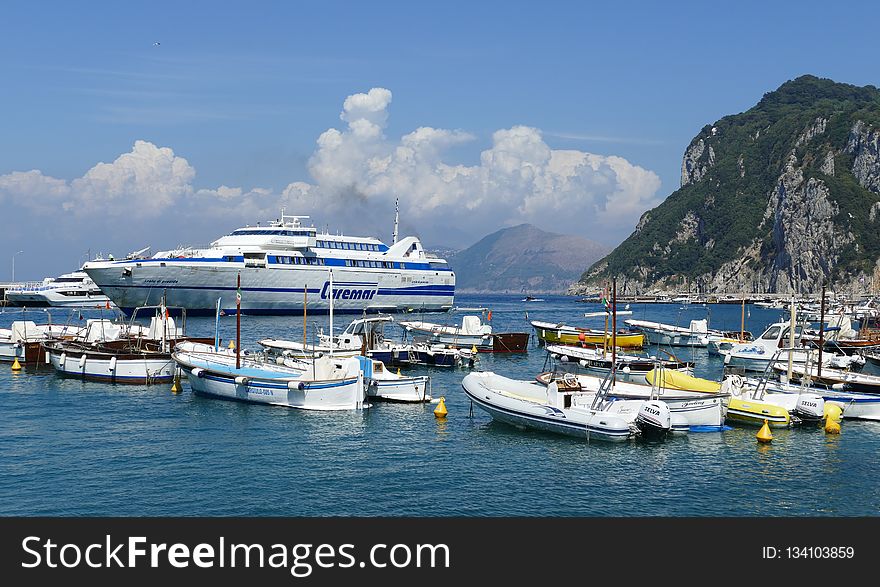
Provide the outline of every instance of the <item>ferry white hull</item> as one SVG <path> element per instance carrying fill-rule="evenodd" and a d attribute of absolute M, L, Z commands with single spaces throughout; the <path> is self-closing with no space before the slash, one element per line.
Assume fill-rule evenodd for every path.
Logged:
<path fill-rule="evenodd" d="M 89 262 L 85 270 L 106 295 L 124 312 L 129 313 L 136 307 L 158 303 L 165 294 L 167 306 L 182 306 L 192 315 L 201 314 L 213 315 L 218 297 L 225 312 L 234 314 L 236 306 L 236 279 L 241 274 L 242 293 L 241 314 L 302 314 L 305 300 L 308 313 L 328 313 L 330 305 L 327 267 L 291 266 L 246 267 L 240 263 L 197 259 L 165 260 Z M 333 267 L 334 313 L 417 311 L 445 311 L 453 306 L 455 281 L 452 272 L 368 269 Z"/>

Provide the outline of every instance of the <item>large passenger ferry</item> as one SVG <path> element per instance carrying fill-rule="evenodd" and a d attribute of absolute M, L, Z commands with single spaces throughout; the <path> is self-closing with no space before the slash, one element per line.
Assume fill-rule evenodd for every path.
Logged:
<path fill-rule="evenodd" d="M 148 258 L 131 255 L 124 259 L 89 260 L 82 268 L 118 307 L 129 314 L 135 307 L 158 304 L 164 294 L 167 305 L 184 307 L 189 314 L 214 314 L 219 298 L 221 310 L 235 313 L 237 276 L 241 276 L 241 314 L 302 314 L 305 306 L 307 312 L 328 313 L 332 294 L 334 313 L 445 311 L 453 307 L 455 276 L 446 261 L 426 252 L 418 238 L 410 236 L 397 240 L 397 217 L 395 221 L 393 243 L 389 246 L 376 238 L 344 236 L 318 232 L 314 226 L 305 226 L 302 221 L 309 217 L 285 215 L 282 209 L 281 217 L 265 226 L 246 226 L 216 240 L 208 248 L 187 248 L 160 252 Z"/>

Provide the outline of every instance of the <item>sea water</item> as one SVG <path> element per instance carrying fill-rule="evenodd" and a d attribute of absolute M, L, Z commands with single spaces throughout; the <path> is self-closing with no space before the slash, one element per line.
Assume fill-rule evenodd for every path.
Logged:
<path fill-rule="evenodd" d="M 169 385 L 141 386 L 115 385 L 62 378 L 47 366 L 12 374 L 8 363 L 0 363 L 0 515 L 233 516 L 858 516 L 880 514 L 877 455 L 880 448 L 880 423 L 844 421 L 841 435 L 827 435 L 819 428 L 774 430 L 772 444 L 757 444 L 755 427 L 738 427 L 721 432 L 692 433 L 662 442 L 605 443 L 524 430 L 494 421 L 465 397 L 460 385 L 466 368 L 413 368 L 402 372 L 430 375 L 434 397 L 444 396 L 449 413 L 445 421 L 433 417 L 434 406 L 376 403 L 368 410 L 345 412 L 315 412 L 194 397 L 185 379 L 182 393 L 172 394 Z M 603 328 L 604 320 L 582 316 L 600 308 L 571 297 L 543 295 L 543 302 L 523 302 L 520 295 L 457 295 L 456 305 L 491 308 L 493 331 L 530 332 L 529 352 L 506 355 L 480 354 L 477 368 L 529 381 L 543 369 L 546 353 L 536 343 L 529 319 Z M 618 328 L 629 317 L 687 326 L 691 319 L 709 318 L 710 328 L 740 330 L 740 305 L 631 304 L 632 315 L 618 317 Z M 256 340 L 265 337 L 303 339 L 302 317 L 241 317 L 242 347 L 257 350 Z M 718 379 L 723 363 L 702 349 L 674 349 L 680 359 L 696 361 L 696 375 Z M 782 312 L 746 306 L 745 328 L 757 335 Z M 186 327 L 190 335 L 214 336 L 214 318 L 190 318 Z M 462 312 L 406 316 L 441 323 L 461 323 Z M 219 319 L 224 347 L 235 335 L 235 315 Z M 309 339 L 329 322 L 327 315 L 307 317 Z M 54 322 L 79 322 L 79 313 L 53 309 Z M 0 328 L 22 317 L 20 309 L 8 308 L 0 316 Z M 337 315 L 334 320 L 337 334 L 353 317 Z M 106 311 L 87 311 L 82 318 L 109 317 Z M 398 325 L 390 324 L 385 334 L 402 335 Z M 29 318 L 43 323 L 46 314 L 28 313 Z"/>

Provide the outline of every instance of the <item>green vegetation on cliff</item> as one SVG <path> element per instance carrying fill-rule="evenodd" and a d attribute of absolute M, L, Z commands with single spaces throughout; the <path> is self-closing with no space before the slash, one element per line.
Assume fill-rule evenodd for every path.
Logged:
<path fill-rule="evenodd" d="M 662 204 L 644 214 L 634 232 L 608 256 L 594 264 L 580 277 L 583 285 L 595 284 L 612 275 L 628 278 L 645 288 L 684 281 L 707 284 L 715 280 L 714 290 L 725 287 L 718 271 L 746 257 L 746 266 L 772 290 L 778 287 L 781 274 L 791 283 L 800 283 L 815 277 L 797 264 L 806 245 L 795 243 L 800 229 L 807 239 L 813 230 L 823 230 L 822 237 L 844 244 L 816 261 L 831 280 L 872 270 L 880 254 L 880 218 L 875 225 L 876 204 L 880 199 L 864 177 L 854 176 L 853 134 L 861 128 L 867 137 L 880 126 L 880 91 L 872 86 L 858 87 L 804 75 L 767 94 L 754 107 L 741 114 L 727 116 L 703 128 L 687 148 L 682 167 L 682 187 L 671 194 Z M 810 224 L 817 211 L 828 211 L 830 222 Z M 860 162 L 863 168 L 877 163 L 866 152 Z M 805 203 L 797 210 L 798 197 Z"/>

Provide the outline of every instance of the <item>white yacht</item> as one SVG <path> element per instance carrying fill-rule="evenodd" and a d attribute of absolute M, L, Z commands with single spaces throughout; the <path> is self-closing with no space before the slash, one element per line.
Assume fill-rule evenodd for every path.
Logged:
<path fill-rule="evenodd" d="M 31 282 L 12 287 L 6 291 L 6 300 L 9 306 L 35 307 L 65 307 L 88 308 L 105 308 L 110 304 L 110 300 L 84 271 L 69 272 L 54 278 L 46 278 L 41 282 Z"/>
<path fill-rule="evenodd" d="M 283 209 L 280 218 L 265 225 L 242 227 L 201 249 L 189 248 L 160 252 L 149 258 L 133 258 L 89 261 L 83 269 L 123 312 L 129 313 L 136 307 L 157 303 L 164 294 L 169 306 L 183 306 L 191 314 L 214 314 L 218 298 L 225 313 L 235 312 L 237 275 L 241 276 L 241 314 L 302 314 L 305 305 L 307 312 L 327 313 L 330 309 L 329 292 L 333 292 L 335 312 L 349 313 L 415 311 L 446 311 L 453 307 L 455 276 L 446 261 L 426 253 L 417 237 L 410 236 L 397 240 L 397 222 L 395 218 L 394 242 L 389 246 L 374 237 L 354 237 L 317 231 L 301 222 L 308 217 L 285 215 Z"/>

